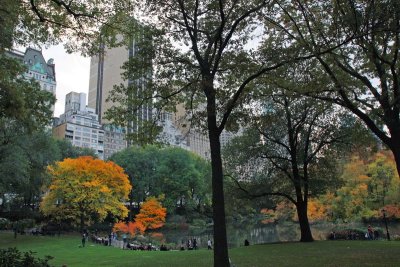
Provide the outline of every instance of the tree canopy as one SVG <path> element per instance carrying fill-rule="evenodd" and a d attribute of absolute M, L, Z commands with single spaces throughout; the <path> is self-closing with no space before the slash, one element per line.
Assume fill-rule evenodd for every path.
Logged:
<path fill-rule="evenodd" d="M 190 218 L 193 212 L 203 212 L 204 209 L 210 206 L 210 197 L 209 193 L 210 181 L 210 167 L 208 162 L 190 152 L 180 148 L 151 146 L 139 147 L 132 146 L 124 150 L 113 155 L 110 159 L 122 167 L 128 175 L 133 186 L 130 199 L 132 207 L 136 206 L 140 209 L 140 203 L 144 202 L 148 196 L 153 196 L 164 195 L 163 204 L 171 214 L 177 213 L 183 214 Z M 131 219 L 132 221 L 134 213 L 139 212 L 132 209 Z"/>
<path fill-rule="evenodd" d="M 124 172 L 122 168 L 111 161 L 105 162 L 99 159 L 95 159 L 89 156 L 84 156 L 74 159 L 68 158 L 49 167 L 48 171 L 51 176 L 51 182 L 48 191 L 43 198 L 41 205 L 41 209 L 43 213 L 57 220 L 63 219 L 68 220 L 82 228 L 96 221 L 103 221 L 106 217 L 109 214 L 118 218 L 124 218 L 128 215 L 128 211 L 124 204 L 128 197 L 131 187 L 128 177 Z"/>
<path fill-rule="evenodd" d="M 301 91 L 309 96 L 325 101 L 341 105 L 360 118 L 371 131 L 393 152 L 396 162 L 398 174 L 400 171 L 400 131 L 399 64 L 399 39 L 400 7 L 398 1 L 369 1 L 361 0 L 355 1 L 342 0 L 338 1 L 316 1 L 304 3 L 300 1 L 284 1 L 274 6 L 278 19 L 272 20 L 265 16 L 265 23 L 275 29 L 274 34 L 265 43 L 266 47 L 275 48 L 264 50 L 275 53 L 277 47 L 281 51 L 280 55 L 287 53 L 296 53 L 300 51 L 307 51 L 315 56 L 311 59 L 310 69 L 304 74 L 319 78 L 311 80 Z"/>

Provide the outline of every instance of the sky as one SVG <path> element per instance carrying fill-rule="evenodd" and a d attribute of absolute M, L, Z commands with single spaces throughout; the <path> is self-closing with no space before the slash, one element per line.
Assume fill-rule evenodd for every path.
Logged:
<path fill-rule="evenodd" d="M 82 57 L 79 53 L 69 54 L 66 53 L 62 45 L 57 45 L 41 50 L 46 61 L 53 57 L 55 66 L 57 87 L 56 88 L 56 96 L 57 100 L 55 106 L 54 116 L 58 117 L 64 112 L 65 100 L 65 95 L 72 91 L 80 93 L 81 92 L 88 94 L 90 65 L 90 58 Z"/>

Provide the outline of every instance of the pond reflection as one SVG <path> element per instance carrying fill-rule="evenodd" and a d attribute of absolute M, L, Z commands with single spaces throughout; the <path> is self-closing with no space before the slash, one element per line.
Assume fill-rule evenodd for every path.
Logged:
<path fill-rule="evenodd" d="M 266 224 L 244 223 L 236 225 L 227 225 L 228 244 L 230 248 L 244 246 L 244 242 L 247 238 L 251 245 L 256 244 L 297 241 L 300 239 L 300 230 L 297 223 L 287 222 L 276 224 Z M 213 238 L 212 233 L 212 226 L 206 229 L 174 230 L 163 231 L 163 233 L 167 243 L 173 243 L 179 245 L 183 242 L 186 243 L 188 239 L 196 238 L 199 245 L 201 248 L 207 247 L 207 240 Z M 326 240 L 331 230 L 337 227 L 349 227 L 367 229 L 367 224 L 358 223 L 346 224 L 323 223 L 311 225 L 312 234 L 315 240 Z M 400 223 L 389 223 L 389 229 L 391 236 L 400 235 Z M 384 228 L 383 223 L 376 222 L 373 226 Z"/>

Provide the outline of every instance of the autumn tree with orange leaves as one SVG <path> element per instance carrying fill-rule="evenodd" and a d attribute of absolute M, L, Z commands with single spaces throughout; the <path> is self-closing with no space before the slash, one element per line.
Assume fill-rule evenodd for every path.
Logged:
<path fill-rule="evenodd" d="M 131 187 L 128 177 L 121 167 L 110 161 L 106 162 L 89 156 L 83 156 L 75 159 L 68 158 L 61 162 L 57 162 L 53 165 L 48 167 L 48 172 L 51 177 L 51 183 L 41 203 L 40 208 L 45 215 L 50 216 L 57 220 L 65 220 L 70 221 L 75 225 L 79 225 L 82 229 L 86 226 L 90 225 L 95 221 L 103 221 L 108 214 L 121 218 L 127 217 L 128 211 L 123 202 L 128 198 Z"/>
<path fill-rule="evenodd" d="M 117 232 L 129 233 L 133 238 L 138 232 L 142 234 L 149 229 L 156 229 L 160 228 L 164 225 L 167 212 L 167 209 L 162 206 L 161 201 L 165 198 L 162 196 L 157 197 L 148 197 L 144 203 L 142 203 L 140 211 L 135 217 L 135 221 L 126 223 L 122 222 L 119 222 L 114 225 L 113 230 Z"/>
<path fill-rule="evenodd" d="M 166 208 L 163 208 L 160 201 L 164 198 L 162 197 L 157 198 L 155 197 L 150 197 L 146 199 L 146 200 L 142 205 L 139 214 L 136 215 L 135 220 L 136 222 L 141 224 L 145 226 L 146 229 L 155 229 L 159 228 L 163 226 L 165 222 L 166 212 Z"/>

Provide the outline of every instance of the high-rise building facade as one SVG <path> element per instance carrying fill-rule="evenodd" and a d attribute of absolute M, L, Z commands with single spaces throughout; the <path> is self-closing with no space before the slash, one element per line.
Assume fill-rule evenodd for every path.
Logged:
<path fill-rule="evenodd" d="M 98 117 L 94 110 L 86 107 L 86 93 L 81 93 L 72 92 L 66 95 L 65 106 L 65 113 L 61 115 L 57 123 L 53 129 L 53 136 L 57 138 L 69 140 L 74 146 L 93 149 L 100 159 L 104 159 L 104 131 L 98 121 Z"/>
<path fill-rule="evenodd" d="M 114 106 L 118 106 L 120 104 L 106 101 L 115 85 L 123 84 L 125 87 L 134 84 L 136 89 L 135 93 L 140 96 L 146 88 L 146 80 L 151 78 L 151 70 L 145 71 L 143 75 L 147 76 L 142 79 L 132 80 L 122 80 L 123 71 L 122 66 L 131 58 L 138 56 L 138 40 L 141 38 L 148 38 L 143 31 L 145 29 L 139 27 L 140 31 L 135 35 L 127 46 L 111 48 L 103 47 L 100 54 L 91 58 L 89 88 L 88 106 L 94 109 L 99 116 L 99 120 L 106 132 L 106 140 L 110 140 L 108 144 L 105 144 L 106 158 L 111 154 L 118 151 L 122 146 L 121 134 L 130 135 L 140 132 L 141 122 L 154 119 L 151 102 L 143 102 L 140 107 L 135 107 L 135 114 L 136 118 L 127 123 L 127 127 L 123 129 L 110 124 L 104 117 L 105 112 Z M 163 112 L 159 124 L 163 129 L 159 137 L 159 141 L 187 149 L 207 159 L 210 157 L 208 138 L 203 134 L 193 129 L 189 132 L 190 125 L 185 122 L 189 127 L 182 127 L 181 122 L 176 119 L 179 114 L 172 114 L 167 112 Z M 107 135 L 107 129 L 111 130 Z"/>
<path fill-rule="evenodd" d="M 16 50 L 8 51 L 6 52 L 8 56 L 15 58 L 22 62 L 27 68 L 26 72 L 24 74 L 25 79 L 33 79 L 37 81 L 42 89 L 52 93 L 55 97 L 56 93 L 56 76 L 54 60 L 50 59 L 46 62 L 43 55 L 41 50 L 29 47 L 23 52 Z M 52 106 L 52 110 L 54 114 L 54 106 Z"/>
<path fill-rule="evenodd" d="M 89 89 L 88 106 L 95 109 L 96 113 L 99 114 L 99 121 L 103 124 L 109 124 L 110 122 L 104 118 L 105 112 L 112 107 L 120 104 L 107 101 L 115 85 L 121 85 L 128 86 L 134 84 L 137 95 L 142 95 L 142 93 L 146 88 L 147 83 L 145 77 L 135 80 L 123 79 L 122 75 L 124 71 L 122 67 L 129 59 L 138 56 L 138 42 L 139 38 L 148 38 L 143 34 L 144 29 L 141 29 L 129 43 L 128 45 L 119 47 L 108 48 L 103 46 L 99 54 L 91 58 L 89 85 Z M 137 117 L 133 122 L 134 124 L 127 128 L 135 131 L 140 125 L 140 121 L 152 120 L 152 108 L 151 101 L 144 101 L 140 107 L 136 107 L 134 111 Z M 147 73 L 142 74 L 151 76 L 151 69 Z"/>
<path fill-rule="evenodd" d="M 125 47 L 118 47 L 114 48 L 106 49 L 98 55 L 91 57 L 88 97 L 88 106 L 94 109 L 99 116 L 99 123 L 108 123 L 108 121 L 104 120 L 104 113 L 114 105 L 118 105 L 118 103 L 105 102 L 109 96 L 114 85 L 124 84 L 127 85 L 127 82 L 123 80 L 121 75 L 123 71 L 121 68 L 128 59 L 129 55 L 129 50 Z"/>

